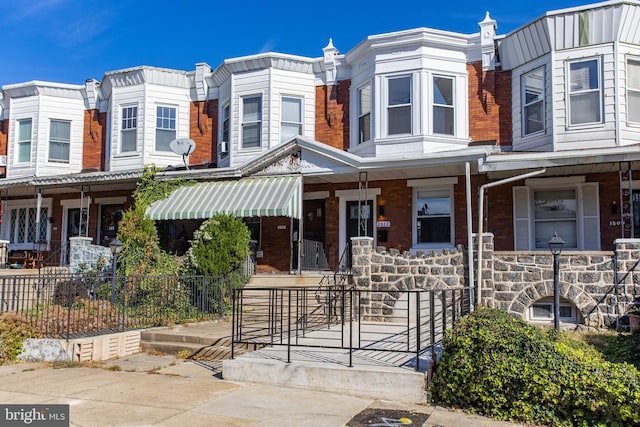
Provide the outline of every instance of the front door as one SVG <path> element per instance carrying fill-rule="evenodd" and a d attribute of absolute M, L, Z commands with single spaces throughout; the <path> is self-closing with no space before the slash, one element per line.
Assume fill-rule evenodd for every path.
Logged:
<path fill-rule="evenodd" d="M 346 266 L 351 266 L 351 237 L 373 237 L 373 219 L 372 215 L 373 209 L 373 200 L 367 200 L 366 202 L 350 201 L 346 201 L 346 242 L 344 260 L 340 261 L 341 267 Z M 359 216 L 358 214 L 358 210 L 359 204 L 361 211 Z"/>

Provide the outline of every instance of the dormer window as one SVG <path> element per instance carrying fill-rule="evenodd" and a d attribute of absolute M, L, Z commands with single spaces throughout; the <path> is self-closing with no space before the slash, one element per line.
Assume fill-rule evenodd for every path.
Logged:
<path fill-rule="evenodd" d="M 390 77 L 387 81 L 387 135 L 393 135 L 412 134 L 412 89 L 411 91 L 412 80 L 412 76 L 400 76 L 398 77 Z"/>
<path fill-rule="evenodd" d="M 156 111 L 156 145 L 155 147 L 156 151 L 172 151 L 169 144 L 172 140 L 176 139 L 176 107 L 161 106 L 157 106 Z"/>
<path fill-rule="evenodd" d="M 70 121 L 52 120 L 50 122 L 49 153 L 48 157 L 50 162 L 69 162 L 70 144 L 70 131 L 71 125 Z"/>
<path fill-rule="evenodd" d="M 569 85 L 568 89 L 569 111 L 569 125 L 580 125 L 596 123 L 601 123 L 602 119 L 602 107 L 601 80 L 600 61 L 598 57 L 593 59 L 576 61 L 568 64 Z"/>
<path fill-rule="evenodd" d="M 281 135 L 281 142 L 285 142 L 290 140 L 297 135 L 302 135 L 302 98 L 283 97 L 282 100 Z"/>
<path fill-rule="evenodd" d="M 371 84 L 369 83 L 358 90 L 358 126 L 359 136 L 358 143 L 360 144 L 369 141 L 371 138 Z"/>
<path fill-rule="evenodd" d="M 522 132 L 523 136 L 529 135 L 544 131 L 545 127 L 544 118 L 544 101 L 545 93 L 544 68 L 541 67 L 522 76 L 521 80 L 522 94 Z"/>
<path fill-rule="evenodd" d="M 640 59 L 628 59 L 627 64 L 627 119 L 629 122 L 640 123 Z"/>
<path fill-rule="evenodd" d="M 253 148 L 261 148 L 262 115 L 262 100 L 261 96 L 242 97 L 242 149 Z"/>

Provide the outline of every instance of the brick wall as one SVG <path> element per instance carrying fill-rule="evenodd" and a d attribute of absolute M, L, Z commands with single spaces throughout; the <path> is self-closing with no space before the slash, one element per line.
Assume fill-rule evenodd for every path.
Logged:
<path fill-rule="evenodd" d="M 102 172 L 105 168 L 104 159 L 105 161 L 106 126 L 107 114 L 95 110 L 86 110 L 84 113 L 83 158 L 82 169 L 95 169 Z"/>
<path fill-rule="evenodd" d="M 192 102 L 190 108 L 190 137 L 196 144 L 196 150 L 189 158 L 190 164 L 199 164 L 206 161 L 210 163 L 216 163 L 217 159 L 218 127 L 218 100 L 212 100 L 210 101 Z"/>
<path fill-rule="evenodd" d="M 315 138 L 316 140 L 342 150 L 347 150 L 349 147 L 349 100 L 350 80 L 340 81 L 337 85 L 329 86 L 316 86 L 316 105 Z"/>
<path fill-rule="evenodd" d="M 512 142 L 511 125 L 511 78 L 509 72 L 493 71 L 483 72 L 481 62 L 467 64 L 469 91 L 469 135 L 473 141 L 495 140 L 499 146 L 510 146 Z"/>
<path fill-rule="evenodd" d="M 291 219 L 284 217 L 262 217 L 262 237 L 263 235 L 262 245 L 263 257 L 257 259 L 257 273 L 278 272 L 288 272 L 290 268 L 291 242 Z"/>

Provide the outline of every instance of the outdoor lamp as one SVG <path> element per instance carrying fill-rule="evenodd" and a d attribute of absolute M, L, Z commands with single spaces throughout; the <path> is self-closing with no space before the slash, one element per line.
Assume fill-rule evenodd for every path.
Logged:
<path fill-rule="evenodd" d="M 121 241 L 116 237 L 111 241 L 110 245 L 110 249 L 113 255 L 117 255 L 122 251 L 123 245 Z"/>
<path fill-rule="evenodd" d="M 111 302 L 112 306 L 115 305 L 116 281 L 117 262 L 118 254 L 123 250 L 123 245 L 121 241 L 116 237 L 110 242 L 110 249 L 113 255 L 112 270 L 112 287 Z"/>
<path fill-rule="evenodd" d="M 559 298 L 559 259 L 564 243 L 563 239 L 555 231 L 554 234 L 551 238 L 548 243 L 551 252 L 553 256 L 554 289 L 554 326 L 556 331 L 560 332 L 559 315 L 559 307 L 560 303 Z"/>

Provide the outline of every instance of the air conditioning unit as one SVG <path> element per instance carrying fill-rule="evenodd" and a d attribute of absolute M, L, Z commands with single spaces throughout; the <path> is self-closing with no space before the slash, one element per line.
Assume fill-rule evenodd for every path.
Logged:
<path fill-rule="evenodd" d="M 219 151 L 220 155 L 224 155 L 228 154 L 229 150 L 229 145 L 228 141 L 221 141 L 220 144 L 220 149 Z"/>
<path fill-rule="evenodd" d="M 2 155 L 1 157 L 0 155 L 0 166 L 7 166 L 7 157 L 6 155 Z"/>

